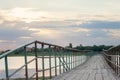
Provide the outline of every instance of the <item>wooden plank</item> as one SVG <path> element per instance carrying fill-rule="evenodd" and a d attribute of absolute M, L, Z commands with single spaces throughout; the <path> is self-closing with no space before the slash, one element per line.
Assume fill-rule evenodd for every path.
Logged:
<path fill-rule="evenodd" d="M 90 74 L 89 73 L 85 73 L 81 78 L 78 79 L 81 80 L 88 80 L 88 78 Z"/>
<path fill-rule="evenodd" d="M 85 63 L 66 73 L 60 74 L 62 75 L 55 77 L 57 78 L 51 79 L 54 80 L 117 80 L 115 76 L 114 76 L 112 71 L 111 70 L 111 69 L 104 60 L 102 56 L 100 55 L 96 55 L 91 58 L 90 59 L 90 60 Z M 119 78 L 118 80 L 120 80 Z"/>
<path fill-rule="evenodd" d="M 95 80 L 95 78 L 96 70 L 93 70 L 90 74 L 89 78 L 87 79 L 90 80 Z"/>
<path fill-rule="evenodd" d="M 83 72 L 82 74 L 76 75 L 74 79 L 72 80 L 80 80 L 81 78 L 84 74 Z"/>
<path fill-rule="evenodd" d="M 95 76 L 95 80 L 103 80 L 102 75 L 103 74 L 96 74 Z"/>

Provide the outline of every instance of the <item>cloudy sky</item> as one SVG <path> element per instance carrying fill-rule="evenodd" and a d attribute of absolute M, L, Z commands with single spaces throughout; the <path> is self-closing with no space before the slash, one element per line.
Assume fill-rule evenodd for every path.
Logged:
<path fill-rule="evenodd" d="M 103 45 L 101 44 L 110 45 L 116 45 L 120 44 L 120 0 L 2 0 L 0 3 L 0 50 L 9 49 L 14 48 L 22 44 L 36 40 L 43 41 L 48 43 L 57 44 L 63 46 L 65 46 L 69 44 L 69 43 L 73 43 L 74 46 L 81 44 L 86 45 Z"/>

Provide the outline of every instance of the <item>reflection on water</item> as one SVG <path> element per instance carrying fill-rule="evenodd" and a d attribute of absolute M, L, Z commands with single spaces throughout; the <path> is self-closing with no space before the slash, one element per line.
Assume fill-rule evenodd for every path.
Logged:
<path fill-rule="evenodd" d="M 9 74 L 11 74 L 17 69 L 21 67 L 24 63 L 24 57 L 8 57 L 8 64 L 9 70 Z M 5 59 L 0 59 L 0 79 L 5 78 L 5 70 L 4 67 L 5 69 L 4 63 L 5 65 L 4 60 Z M 34 61 L 29 64 L 28 65 L 29 70 L 28 71 L 29 77 L 33 74 L 35 73 L 35 61 Z M 24 68 L 22 69 L 13 76 L 11 77 L 14 78 L 24 78 L 25 76 L 25 72 Z M 43 65 L 45 65 L 45 69 L 49 68 L 49 58 L 45 58 L 44 60 L 45 64 Z M 42 60 L 40 57 L 38 60 L 38 69 L 41 70 L 42 68 Z M 85 61 L 86 57 L 85 56 L 81 56 L 81 63 L 83 63 Z M 55 62 L 53 57 L 52 59 L 51 57 L 51 63 L 52 67 L 56 65 L 55 64 L 54 62 Z M 27 56 L 28 61 L 34 58 L 33 56 L 29 56 L 28 58 Z M 45 70 L 45 75 L 48 76 L 49 76 L 49 70 L 47 70 L 46 72 Z M 52 69 L 52 75 L 55 75 L 54 71 L 55 72 L 54 70 L 56 69 Z M 57 57 L 57 65 L 59 65 L 59 61 Z M 57 68 L 57 72 L 59 75 L 59 68 Z M 40 71 L 39 76 L 42 76 L 42 74 Z"/>

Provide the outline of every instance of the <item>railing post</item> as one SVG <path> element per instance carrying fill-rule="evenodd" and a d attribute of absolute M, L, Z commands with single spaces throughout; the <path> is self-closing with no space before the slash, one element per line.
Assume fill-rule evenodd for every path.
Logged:
<path fill-rule="evenodd" d="M 42 80 L 45 80 L 45 76 L 44 67 L 44 52 L 43 47 L 44 49 L 44 44 L 41 44 L 42 48 L 42 53 L 41 51 L 42 57 Z"/>
<path fill-rule="evenodd" d="M 37 51 L 37 42 L 35 42 L 35 54 L 36 60 L 35 58 L 36 66 L 36 80 L 38 80 L 38 60 L 37 56 L 38 58 Z"/>
<path fill-rule="evenodd" d="M 71 65 L 70 67 L 71 61 L 70 63 L 71 59 L 70 61 L 71 54 L 68 50 L 69 54 L 69 67 L 71 70 Z"/>
<path fill-rule="evenodd" d="M 6 76 L 6 80 L 9 80 L 9 76 L 8 67 L 8 60 L 6 55 L 5 58 L 5 68 Z"/>
<path fill-rule="evenodd" d="M 83 62 L 83 57 L 85 56 L 81 55 L 81 65 Z"/>
<path fill-rule="evenodd" d="M 60 58 L 59 61 L 59 74 L 61 74 L 61 63 Z M 59 58 L 61 57 L 61 48 L 59 48 Z"/>
<path fill-rule="evenodd" d="M 116 57 L 115 64 L 118 65 L 118 61 L 117 63 L 118 59 L 118 56 L 116 51 Z M 116 74 L 118 74 L 118 67 L 116 66 L 115 65 L 116 69 Z"/>
<path fill-rule="evenodd" d="M 119 62 L 118 61 L 119 67 L 120 65 L 120 52 L 118 56 Z M 119 68 L 118 76 L 120 77 L 120 66 Z"/>
<path fill-rule="evenodd" d="M 51 80 L 52 76 L 51 67 L 51 56 L 50 49 L 52 52 L 51 47 L 49 44 L 49 69 L 50 67 L 49 74 Z"/>
<path fill-rule="evenodd" d="M 74 56 L 73 55 L 74 51 L 72 54 L 72 68 L 74 68 Z"/>
<path fill-rule="evenodd" d="M 56 68 L 57 64 L 56 56 L 57 50 L 56 49 L 58 48 L 54 47 L 54 54 L 55 66 L 55 76 L 57 76 L 57 66 Z"/>
<path fill-rule="evenodd" d="M 79 54 L 78 55 L 78 65 L 80 65 L 80 61 Z"/>
<path fill-rule="evenodd" d="M 81 63 L 81 57 L 80 53 L 78 53 L 79 57 L 79 66 Z"/>
<path fill-rule="evenodd" d="M 76 66 L 76 56 L 78 55 L 75 55 L 75 68 Z"/>
<path fill-rule="evenodd" d="M 78 54 L 76 57 L 76 66 L 78 66 Z"/>
<path fill-rule="evenodd" d="M 73 69 L 75 66 L 75 54 L 73 52 Z"/>
<path fill-rule="evenodd" d="M 25 72 L 26 80 L 28 80 L 28 70 L 27 61 L 27 57 L 26 46 L 24 48 L 24 54 L 25 66 Z"/>
<path fill-rule="evenodd" d="M 79 55 L 77 53 L 77 67 L 79 64 Z"/>
<path fill-rule="evenodd" d="M 62 52 L 61 56 L 62 54 L 61 58 L 64 59 L 64 55 L 63 48 L 61 52 Z M 64 65 L 62 62 L 63 72 L 64 73 L 65 72 Z"/>
<path fill-rule="evenodd" d="M 68 63 L 67 58 L 67 54 L 65 50 L 66 60 L 65 59 L 66 63 L 67 65 Z"/>
<path fill-rule="evenodd" d="M 71 53 L 71 70 L 72 68 L 72 51 Z"/>
<path fill-rule="evenodd" d="M 119 66 L 118 68 L 119 62 L 118 63 L 119 59 L 118 61 L 119 57 L 119 52 L 115 52 L 117 53 L 117 67 L 116 65 L 117 71 L 117 76 L 119 73 Z"/>

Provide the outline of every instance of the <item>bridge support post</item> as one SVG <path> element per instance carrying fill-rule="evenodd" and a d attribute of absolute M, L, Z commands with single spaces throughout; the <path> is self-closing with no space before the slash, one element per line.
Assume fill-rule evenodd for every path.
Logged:
<path fill-rule="evenodd" d="M 26 80 L 28 80 L 28 71 L 27 60 L 27 56 L 26 47 L 24 47 L 24 54 L 25 66 L 25 72 Z"/>
<path fill-rule="evenodd" d="M 69 54 L 69 67 L 71 70 L 70 61 L 70 52 L 68 50 Z"/>
<path fill-rule="evenodd" d="M 50 49 L 51 51 L 51 46 L 49 44 L 49 70 L 50 68 L 49 72 L 50 80 L 52 77 L 51 66 L 51 56 Z"/>
<path fill-rule="evenodd" d="M 38 58 L 37 51 L 37 42 L 35 42 L 35 58 L 36 56 L 35 63 L 36 61 L 35 65 L 36 63 L 36 80 L 38 80 L 38 60 L 37 56 Z"/>
<path fill-rule="evenodd" d="M 71 55 L 71 70 L 72 68 L 72 51 L 70 57 Z"/>
<path fill-rule="evenodd" d="M 67 58 L 67 54 L 65 50 L 65 54 L 66 58 L 65 56 L 66 60 L 65 59 L 66 63 L 67 65 L 68 63 Z"/>
<path fill-rule="evenodd" d="M 41 47 L 42 51 L 41 53 L 42 55 L 42 80 L 45 80 L 45 76 L 44 65 L 44 54 L 43 47 L 44 49 L 44 44 L 41 44 L 42 48 Z"/>
<path fill-rule="evenodd" d="M 55 66 L 55 76 L 57 76 L 57 60 L 56 56 L 57 52 L 57 48 L 55 46 L 54 54 Z"/>
<path fill-rule="evenodd" d="M 63 74 L 65 71 L 64 60 L 64 52 L 62 48 L 62 56 L 63 64 L 62 62 L 63 70 Z"/>
<path fill-rule="evenodd" d="M 118 56 L 119 62 L 118 61 L 119 67 L 120 65 L 120 52 Z M 120 78 L 120 67 L 118 69 L 118 75 Z"/>
<path fill-rule="evenodd" d="M 9 76 L 8 67 L 8 60 L 6 55 L 5 58 L 5 68 L 6 76 L 6 80 L 9 80 Z"/>
<path fill-rule="evenodd" d="M 62 66 L 60 59 L 59 60 L 59 74 L 63 73 L 61 71 L 61 64 Z M 61 48 L 59 48 L 59 59 L 61 56 Z"/>

